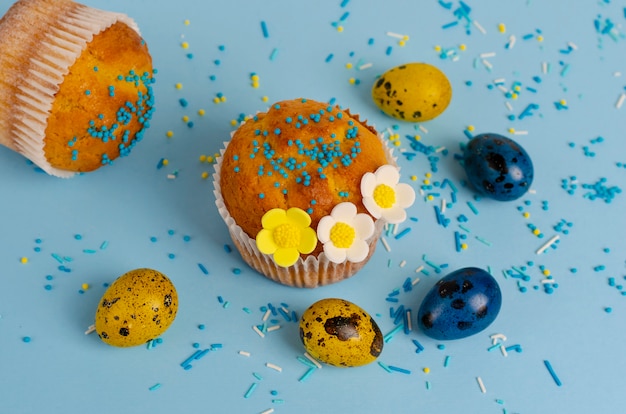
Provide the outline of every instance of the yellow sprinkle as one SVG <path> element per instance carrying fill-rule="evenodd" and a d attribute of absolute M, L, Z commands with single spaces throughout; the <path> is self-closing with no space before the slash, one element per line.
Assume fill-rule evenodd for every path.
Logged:
<path fill-rule="evenodd" d="M 515 91 L 519 92 L 521 89 L 522 88 L 518 85 L 517 84 L 514 88 Z"/>
<path fill-rule="evenodd" d="M 207 179 L 209 177 L 209 173 L 205 171 L 206 172 L 202 172 L 201 176 L 203 179 Z"/>
<path fill-rule="evenodd" d="M 217 104 L 221 101 L 220 100 L 218 97 L 214 97 L 216 98 L 213 98 L 213 102 Z"/>
<path fill-rule="evenodd" d="M 183 49 L 187 49 L 189 46 L 188 42 L 183 42 L 182 41 L 181 46 Z"/>
<path fill-rule="evenodd" d="M 184 122 L 188 122 L 189 121 L 189 117 L 186 115 L 182 117 L 182 121 Z"/>
<path fill-rule="evenodd" d="M 22 257 L 20 260 L 22 264 L 24 264 L 28 263 L 28 258 L 26 257 Z"/>
<path fill-rule="evenodd" d="M 349 81 L 350 84 L 355 84 L 356 82 L 355 78 L 350 78 Z"/>
<path fill-rule="evenodd" d="M 410 178 L 412 181 L 416 181 L 417 180 L 417 176 L 416 175 L 412 175 L 411 177 L 410 175 Z"/>
<path fill-rule="evenodd" d="M 162 161 L 162 165 L 165 166 L 166 166 L 170 163 L 169 162 L 167 159 L 163 159 Z"/>
<path fill-rule="evenodd" d="M 429 178 L 433 175 L 431 173 L 425 173 L 425 177 Z"/>
<path fill-rule="evenodd" d="M 464 44 L 460 44 L 459 47 L 460 50 L 462 51 L 466 50 L 467 46 Z"/>
<path fill-rule="evenodd" d="M 466 129 L 471 132 L 475 130 L 475 127 L 472 125 L 468 125 Z"/>
<path fill-rule="evenodd" d="M 190 20 L 186 19 L 185 21 L 184 19 L 184 25 L 188 26 L 189 24 L 190 26 Z"/>
<path fill-rule="evenodd" d="M 399 42 L 398 40 L 398 45 L 401 47 L 405 46 L 406 42 L 404 40 L 400 40 Z"/>
<path fill-rule="evenodd" d="M 180 90 L 180 88 L 181 90 L 183 86 L 182 83 L 176 83 L 175 86 L 175 88 Z"/>
<path fill-rule="evenodd" d="M 348 69 L 352 69 L 353 68 L 353 64 L 351 63 L 346 63 L 345 67 Z"/>
<path fill-rule="evenodd" d="M 506 31 L 506 27 L 504 23 L 500 23 L 498 26 L 498 29 L 500 33 L 505 33 Z"/>
<path fill-rule="evenodd" d="M 432 195 L 428 195 L 427 198 L 428 201 L 432 201 L 434 198 L 434 196 Z"/>
<path fill-rule="evenodd" d="M 338 32 L 342 32 L 344 31 L 344 27 L 342 26 L 338 26 L 337 29 Z"/>
<path fill-rule="evenodd" d="M 218 156 L 217 153 L 215 157 L 211 156 L 207 156 L 206 161 L 206 162 L 211 163 L 213 163 L 215 158 L 216 157 Z"/>
<path fill-rule="evenodd" d="M 530 217 L 530 213 L 528 212 L 524 212 L 523 215 L 524 218 L 528 218 Z"/>
<path fill-rule="evenodd" d="M 407 35 L 404 35 L 402 38 L 402 40 L 406 42 L 407 41 L 411 38 Z"/>
<path fill-rule="evenodd" d="M 542 273 L 544 274 L 542 275 L 548 276 L 552 275 L 551 274 L 550 270 L 546 269 L 544 269 Z"/>
<path fill-rule="evenodd" d="M 84 290 L 88 290 L 89 288 L 89 284 L 85 283 L 84 282 L 81 286 L 82 289 Z"/>
<path fill-rule="evenodd" d="M 538 36 L 537 37 L 537 41 L 542 42 L 544 39 L 544 37 L 540 35 Z"/>
<path fill-rule="evenodd" d="M 225 96 L 221 96 L 220 99 L 221 102 L 225 102 L 227 98 Z"/>
<path fill-rule="evenodd" d="M 430 184 L 430 180 L 429 179 L 425 179 L 424 181 L 423 179 L 423 184 L 428 185 Z"/>
<path fill-rule="evenodd" d="M 166 132 L 166 136 L 169 138 L 173 137 L 174 135 L 173 131 L 169 130 Z"/>
<path fill-rule="evenodd" d="M 564 106 L 568 105 L 567 104 L 567 101 L 564 99 L 563 99 L 559 101 L 560 104 Z"/>
<path fill-rule="evenodd" d="M 462 243 L 460 247 L 464 250 L 468 248 L 468 245 L 466 243 Z"/>
<path fill-rule="evenodd" d="M 438 45 L 434 47 L 434 49 L 436 52 L 440 52 L 442 50 L 441 46 Z"/>
<path fill-rule="evenodd" d="M 392 143 L 394 143 L 394 146 L 398 147 L 401 146 L 401 142 L 402 141 L 396 140 Z"/>
<path fill-rule="evenodd" d="M 423 371 L 426 375 L 427 374 L 430 372 L 430 368 L 429 367 L 425 367 L 424 369 L 423 367 Z"/>
<path fill-rule="evenodd" d="M 256 75 L 252 75 L 251 78 L 252 81 L 258 81 L 260 80 L 259 76 L 255 74 Z"/>
<path fill-rule="evenodd" d="M 533 232 L 534 235 L 539 236 L 537 235 L 541 234 L 541 231 L 538 229 L 534 229 Z"/>
<path fill-rule="evenodd" d="M 416 135 L 415 134 L 414 139 L 418 141 L 421 140 L 421 136 L 420 135 Z"/>
<path fill-rule="evenodd" d="M 266 96 L 264 96 L 261 98 L 263 102 L 266 102 L 270 99 Z"/>
<path fill-rule="evenodd" d="M 204 109 L 199 109 L 198 111 L 198 115 L 203 116 L 204 116 L 206 112 L 205 111 Z"/>
<path fill-rule="evenodd" d="M 230 123 L 232 126 L 236 126 L 237 124 L 237 120 L 234 119 L 230 121 Z"/>
<path fill-rule="evenodd" d="M 508 131 L 509 133 L 513 134 L 515 133 L 515 129 L 513 128 L 509 128 Z"/>
<path fill-rule="evenodd" d="M 252 87 L 255 88 L 259 88 L 260 85 L 259 82 L 252 82 Z"/>
<path fill-rule="evenodd" d="M 207 158 L 207 156 L 206 155 L 202 155 L 199 157 L 199 161 L 201 162 L 205 162 Z"/>

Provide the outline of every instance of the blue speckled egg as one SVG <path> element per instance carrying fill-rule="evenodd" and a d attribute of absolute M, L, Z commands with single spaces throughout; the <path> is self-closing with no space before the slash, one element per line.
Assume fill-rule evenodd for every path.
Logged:
<path fill-rule="evenodd" d="M 488 197 L 501 201 L 509 201 L 517 199 L 526 193 L 532 184 L 534 173 L 532 161 L 526 151 L 516 142 L 506 137 L 493 133 L 483 133 L 472 138 L 466 146 L 463 153 L 464 166 L 468 179 L 478 192 Z"/>
<path fill-rule="evenodd" d="M 455 271 L 440 279 L 426 295 L 420 307 L 418 314 L 418 324 L 420 328 L 427 336 L 439 340 L 452 340 L 471 336 L 487 328 L 496 318 L 501 307 L 502 298 L 499 286 L 494 278 L 487 272 L 479 268 L 467 267 Z"/>

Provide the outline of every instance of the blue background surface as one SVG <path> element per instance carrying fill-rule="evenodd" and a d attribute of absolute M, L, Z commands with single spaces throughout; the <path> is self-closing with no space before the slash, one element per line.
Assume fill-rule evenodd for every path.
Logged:
<path fill-rule="evenodd" d="M 147 135 L 130 156 L 98 171 L 66 180 L 40 174 L 19 155 L 0 147 L 0 232 L 0 399 L 3 413 L 145 412 L 162 413 L 175 411 L 259 413 L 272 408 L 278 413 L 308 412 L 549 413 L 622 412 L 626 384 L 625 331 L 626 298 L 620 289 L 626 275 L 626 249 L 624 242 L 626 193 L 616 194 L 609 204 L 582 186 L 606 179 L 602 186 L 626 188 L 626 107 L 615 106 L 626 85 L 625 1 L 470 1 L 468 19 L 454 14 L 462 2 L 397 0 L 375 1 L 152 1 L 92 0 L 85 4 L 126 13 L 137 21 L 159 71 L 155 86 L 156 112 Z M 426 173 L 432 173 L 431 182 L 451 181 L 458 188 L 457 201 L 446 210 L 448 228 L 437 224 L 433 207 L 451 199 L 451 188 L 426 190 L 439 193 L 431 202 L 420 195 L 409 211 L 411 231 L 399 240 L 388 234 L 389 252 L 380 243 L 372 260 L 353 279 L 308 291 L 277 285 L 247 267 L 236 252 L 226 253 L 230 238 L 215 208 L 211 180 L 200 175 L 214 169 L 199 156 L 218 153 L 240 115 L 265 110 L 271 102 L 299 97 L 335 102 L 362 115 L 383 132 L 389 128 L 400 135 L 400 151 L 415 152 L 406 136 L 420 135 L 422 144 L 440 149 L 434 172 L 425 154 L 399 158 L 403 179 L 419 190 Z M 318 298 L 340 297 L 356 303 L 374 316 L 385 335 L 395 329 L 389 308 L 404 305 L 416 314 L 422 299 L 440 276 L 467 265 L 490 269 L 502 288 L 503 304 L 499 317 L 486 331 L 460 341 L 436 342 L 414 328 L 407 336 L 400 330 L 386 344 L 378 361 L 410 372 L 387 372 L 377 363 L 349 370 L 325 366 L 300 382 L 308 368 L 296 359 L 303 354 L 296 322 L 272 316 L 281 328 L 260 338 L 251 327 L 262 322 L 263 306 L 285 304 L 299 315 Z M 128 270 L 149 266 L 167 274 L 177 287 L 181 303 L 177 319 L 155 348 L 119 349 L 105 345 L 94 335 L 84 335 L 107 284 Z M 524 146 L 536 166 L 532 193 L 509 204 L 475 197 L 456 158 L 470 125 L 473 133 L 492 132 L 508 135 Z M 453 100 L 443 115 L 421 126 L 398 122 L 379 113 L 369 96 L 375 78 L 391 67 L 413 61 L 433 63 L 445 72 L 453 85 Z M 187 371 L 179 365 L 195 351 L 194 342 L 202 349 L 221 344 Z M 522 352 L 489 350 L 495 333 L 505 334 L 504 347 L 519 345 Z M 454 231 L 466 232 L 468 249 L 455 251 Z M 546 293 L 542 269 L 548 269 L 558 286 Z M 561 240 L 540 256 L 534 252 L 557 233 Z M 513 268 L 525 268 L 528 282 L 505 274 Z M 563 385 L 558 387 L 543 363 L 548 359 Z M 401 288 L 406 278 L 421 279 L 409 292 Z M 505 95 L 518 81 L 521 89 L 516 100 Z M 540 105 L 530 116 L 518 118 L 529 104 Z M 389 32 L 410 36 L 404 47 Z M 259 74 L 260 88 L 251 87 L 250 73 Z M 567 189 L 573 176 L 579 185 L 569 195 Z M 602 33 L 608 19 L 616 25 L 609 33 Z M 226 97 L 225 103 L 212 103 L 218 93 Z M 267 362 L 281 366 L 282 373 L 267 367 Z M 544 237 L 534 235 L 528 225 L 536 226 Z M 386 300 L 398 288 L 397 303 Z M 264 38 L 260 21 L 265 21 L 269 35 Z M 12 3 L 3 0 L 0 7 L 2 14 Z M 517 39 L 513 47 L 506 49 L 511 34 Z M 258 384 L 248 398 L 243 397 L 254 382 Z M 191 128 L 181 120 L 186 114 L 193 123 Z M 209 276 L 199 271 L 199 262 L 209 270 Z M 486 392 L 482 393 L 476 377 L 481 377 Z M 435 45 L 450 53 L 442 58 Z M 414 339 L 425 349 L 417 354 Z M 504 91 L 493 84 L 502 78 Z M 170 163 L 158 170 L 162 157 Z M 52 255 L 66 258 L 61 264 Z"/>

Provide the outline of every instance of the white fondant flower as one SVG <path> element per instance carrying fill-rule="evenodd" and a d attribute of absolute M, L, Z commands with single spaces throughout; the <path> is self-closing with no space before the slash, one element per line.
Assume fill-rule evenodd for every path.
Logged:
<path fill-rule="evenodd" d="M 361 213 L 357 214 L 357 207 L 352 203 L 346 201 L 335 206 L 329 215 L 322 218 L 319 222 L 317 228 L 317 236 L 319 240 L 323 245 L 324 252 L 328 259 L 335 263 L 342 263 L 347 260 L 353 262 L 361 262 L 369 255 L 369 246 L 366 240 L 372 236 L 374 232 L 374 223 L 371 217 L 367 214 Z"/>
<path fill-rule="evenodd" d="M 397 167 L 387 164 L 378 168 L 375 173 L 368 172 L 362 177 L 361 184 L 361 192 L 363 199 L 363 203 L 371 215 L 376 219 L 383 218 L 388 222 L 394 224 L 403 222 L 406 218 L 406 213 L 405 209 L 411 206 L 415 200 L 415 192 L 410 185 L 403 183 L 399 183 L 400 174 Z"/>

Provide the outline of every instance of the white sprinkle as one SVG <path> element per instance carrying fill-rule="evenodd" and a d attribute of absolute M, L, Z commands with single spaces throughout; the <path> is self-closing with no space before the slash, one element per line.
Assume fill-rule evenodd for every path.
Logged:
<path fill-rule="evenodd" d="M 177 177 L 177 175 L 175 174 L 168 174 L 167 177 L 169 179 L 176 179 Z"/>
<path fill-rule="evenodd" d="M 440 209 L 442 214 L 445 213 L 446 209 L 446 204 L 447 204 L 445 199 L 442 199 L 441 201 L 441 205 Z"/>
<path fill-rule="evenodd" d="M 358 70 L 364 70 L 372 67 L 374 65 L 371 63 L 367 63 L 360 65 L 358 68 Z"/>
<path fill-rule="evenodd" d="M 263 316 L 262 321 L 267 321 L 267 320 L 271 314 L 271 310 L 269 309 L 268 309 Z"/>
<path fill-rule="evenodd" d="M 87 335 L 92 333 L 96 331 L 95 325 L 90 325 L 87 329 L 84 334 Z"/>
<path fill-rule="evenodd" d="M 265 336 L 265 334 L 255 325 L 251 328 L 262 338 L 266 337 Z"/>
<path fill-rule="evenodd" d="M 479 386 L 482 393 L 486 393 L 486 389 L 482 380 L 481 377 L 476 377 L 476 380 Z"/>
<path fill-rule="evenodd" d="M 494 52 L 488 52 L 486 53 L 482 53 L 480 56 L 480 58 L 486 58 L 495 57 L 496 55 L 496 53 Z"/>
<path fill-rule="evenodd" d="M 550 239 L 542 246 L 536 251 L 537 256 L 538 255 L 542 254 L 542 253 L 556 242 L 560 237 L 559 235 L 555 235 Z"/>
<path fill-rule="evenodd" d="M 406 260 L 402 260 L 399 265 L 400 268 L 401 266 L 401 268 L 405 266 L 406 264 Z"/>
<path fill-rule="evenodd" d="M 445 149 L 446 151 L 446 147 L 445 146 L 441 146 L 437 148 L 436 148 L 435 152 L 438 153 L 440 153 L 444 151 Z"/>
<path fill-rule="evenodd" d="M 526 130 L 515 130 L 514 135 L 528 135 L 528 131 Z"/>
<path fill-rule="evenodd" d="M 392 32 L 387 32 L 386 35 L 392 37 L 400 39 L 403 39 L 407 36 Z"/>
<path fill-rule="evenodd" d="M 423 264 L 422 266 L 421 264 L 419 267 L 415 269 L 416 274 L 417 273 L 421 272 L 424 268 Z M 418 280 L 419 282 L 419 279 Z"/>
<path fill-rule="evenodd" d="M 389 245 L 383 236 L 382 238 L 381 236 L 381 242 L 388 253 L 389 252 L 391 251 L 391 249 Z"/>
<path fill-rule="evenodd" d="M 509 38 L 509 41 L 508 45 L 509 49 L 512 49 L 514 46 L 516 41 L 516 37 L 513 35 L 512 34 Z"/>
<path fill-rule="evenodd" d="M 555 280 L 553 279 L 542 279 L 541 282 L 543 284 L 551 284 L 555 283 Z"/>
<path fill-rule="evenodd" d="M 412 323 L 411 310 L 407 310 L 406 313 L 407 327 L 408 331 L 412 331 Z"/>
<path fill-rule="evenodd" d="M 505 347 L 503 346 L 505 345 L 501 345 L 500 348 L 501 352 L 504 357 L 507 357 L 508 356 L 508 352 L 507 352 Z"/>
<path fill-rule="evenodd" d="M 313 363 L 317 368 L 321 369 L 322 367 L 322 365 L 314 358 L 307 352 L 305 352 L 304 355 L 307 359 Z"/>
<path fill-rule="evenodd" d="M 621 72 L 617 71 L 613 73 L 613 76 L 615 77 L 619 77 L 623 74 Z"/>
<path fill-rule="evenodd" d="M 497 85 L 497 88 L 504 93 L 508 93 L 509 91 L 505 86 L 501 85 Z"/>
<path fill-rule="evenodd" d="M 275 370 L 279 372 L 282 372 L 282 368 L 281 367 L 274 364 L 268 362 L 268 363 L 264 364 L 269 368 Z"/>
<path fill-rule="evenodd" d="M 267 328 L 267 332 L 271 332 L 277 330 L 281 328 L 281 325 L 275 325 L 271 326 Z"/>
<path fill-rule="evenodd" d="M 271 414 L 275 411 L 274 410 L 273 408 L 270 408 L 260 413 L 261 414 Z"/>
<path fill-rule="evenodd" d="M 506 341 L 507 339 L 505 335 L 500 333 L 498 333 L 490 336 L 490 337 L 494 342 L 495 345 L 495 341 L 499 339 L 503 341 Z"/>
<path fill-rule="evenodd" d="M 428 132 L 428 131 L 424 126 L 420 124 L 418 127 L 420 130 L 421 131 L 425 134 L 429 133 Z"/>
<path fill-rule="evenodd" d="M 492 82 L 496 85 L 500 85 L 505 83 L 506 79 L 504 78 L 500 78 L 496 79 Z"/>
<path fill-rule="evenodd" d="M 616 108 L 619 109 L 620 109 L 623 103 L 626 98 L 626 93 L 621 93 L 615 105 Z"/>
<path fill-rule="evenodd" d="M 492 69 L 493 67 L 493 65 L 488 61 L 484 59 L 483 58 L 482 62 L 485 67 L 489 69 Z"/>
<path fill-rule="evenodd" d="M 548 62 L 544 62 L 546 61 L 542 62 L 542 73 L 547 74 L 548 72 Z"/>
<path fill-rule="evenodd" d="M 414 286 L 421 281 L 420 280 L 419 278 L 415 278 L 412 282 L 412 284 L 411 282 L 412 286 Z"/>
<path fill-rule="evenodd" d="M 476 28 L 483 34 L 486 34 L 486 30 L 475 20 L 474 19 L 473 23 Z"/>
<path fill-rule="evenodd" d="M 577 50 L 578 50 L 578 46 L 572 42 L 568 42 L 567 45 L 572 48 L 570 49 Z"/>
<path fill-rule="evenodd" d="M 249 357 L 251 356 L 250 352 L 239 350 L 241 351 L 238 351 L 239 354 L 243 356 Z"/>
<path fill-rule="evenodd" d="M 509 111 L 513 111 L 513 108 L 511 104 L 509 104 L 511 103 L 507 101 L 506 100 L 505 105 Z"/>

